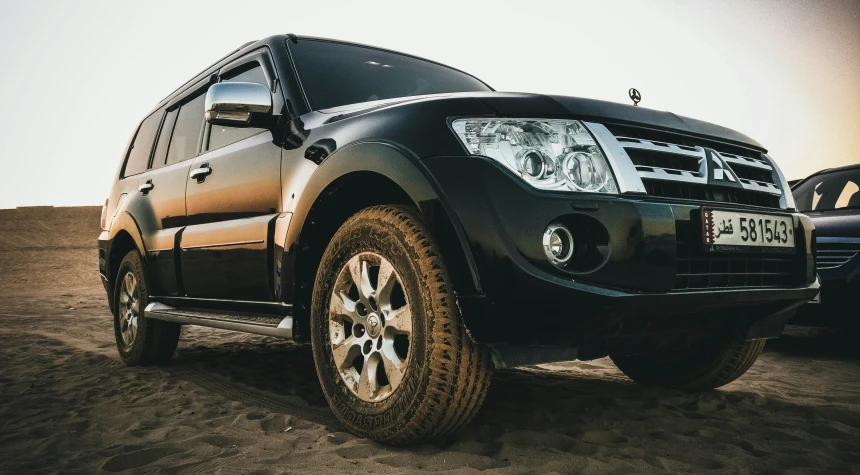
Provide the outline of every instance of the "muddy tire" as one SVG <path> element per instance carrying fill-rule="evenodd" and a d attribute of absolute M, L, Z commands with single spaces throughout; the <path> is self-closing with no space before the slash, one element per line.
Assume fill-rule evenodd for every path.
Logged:
<path fill-rule="evenodd" d="M 724 336 L 686 349 L 633 355 L 611 355 L 611 359 L 622 372 L 637 383 L 648 386 L 656 386 L 696 391 L 713 389 L 726 385 L 743 375 L 753 364 L 763 351 L 766 339 L 746 340 L 736 336 Z"/>
<path fill-rule="evenodd" d="M 481 406 L 491 380 L 492 364 L 486 349 L 472 341 L 463 324 L 445 265 L 425 224 L 408 207 L 380 206 L 366 209 L 351 217 L 336 233 L 323 255 L 314 286 L 311 319 L 311 337 L 316 368 L 324 393 L 333 411 L 346 428 L 360 436 L 393 445 L 406 445 L 452 433 L 469 422 Z"/>
<path fill-rule="evenodd" d="M 116 307 L 114 315 L 114 327 L 117 346 L 121 358 L 128 366 L 162 364 L 168 363 L 176 350 L 182 325 L 176 323 L 147 319 L 143 314 L 148 301 L 148 289 L 140 254 L 135 250 L 128 253 L 121 262 L 114 287 Z"/>

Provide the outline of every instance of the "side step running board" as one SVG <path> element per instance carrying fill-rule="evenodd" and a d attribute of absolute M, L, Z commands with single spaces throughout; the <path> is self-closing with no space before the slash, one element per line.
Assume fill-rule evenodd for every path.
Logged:
<path fill-rule="evenodd" d="M 230 312 L 199 309 L 176 308 L 161 302 L 152 302 L 147 305 L 144 312 L 146 318 L 173 322 L 183 324 L 203 326 L 227 330 L 291 339 L 293 338 L 293 320 L 291 316 L 275 316 L 268 314 L 262 314 L 239 312 Z"/>

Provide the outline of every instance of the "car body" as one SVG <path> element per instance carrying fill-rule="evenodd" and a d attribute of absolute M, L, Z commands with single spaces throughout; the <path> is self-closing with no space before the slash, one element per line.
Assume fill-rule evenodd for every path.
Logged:
<path fill-rule="evenodd" d="M 426 228 L 442 260 L 469 339 L 489 347 L 496 366 L 611 355 L 690 345 L 714 335 L 738 335 L 745 341 L 777 337 L 796 308 L 816 295 L 818 286 L 812 261 L 812 220 L 796 212 L 785 179 L 759 143 L 735 131 L 675 114 L 591 99 L 498 92 L 468 74 L 425 60 L 381 49 L 323 39 L 280 35 L 245 45 L 195 77 L 156 106 L 133 136 L 105 206 L 99 249 L 101 273 L 113 313 L 122 314 L 134 300 L 118 289 L 120 264 L 128 252 L 139 252 L 148 295 L 146 317 L 307 340 L 313 338 L 314 291 L 334 235 L 355 214 L 381 204 L 407 207 Z M 536 172 L 562 180 L 549 188 L 527 181 L 514 165 L 469 149 L 491 143 L 477 136 L 492 126 L 514 131 L 493 136 L 517 147 L 538 136 L 546 148 L 568 140 L 563 171 L 542 150 L 524 155 Z M 770 248 L 718 244 L 711 216 L 723 212 L 742 220 L 761 218 L 782 222 L 785 237 Z M 576 191 L 568 183 L 598 183 L 604 192 Z M 268 323 L 240 318 L 237 314 L 273 315 Z M 264 85 L 272 101 L 257 94 Z"/>
<path fill-rule="evenodd" d="M 801 325 L 857 328 L 860 324 L 856 316 L 856 297 L 860 289 L 860 214 L 860 192 L 857 187 L 860 182 L 860 165 L 852 165 L 818 172 L 800 181 L 792 188 L 798 209 L 810 217 L 816 228 L 816 263 L 822 286 L 820 297 L 800 308 L 796 317 L 790 323 Z"/>

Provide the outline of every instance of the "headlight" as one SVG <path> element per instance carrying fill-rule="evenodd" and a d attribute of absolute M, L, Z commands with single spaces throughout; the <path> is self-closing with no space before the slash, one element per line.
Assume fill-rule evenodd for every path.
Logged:
<path fill-rule="evenodd" d="M 534 119 L 466 118 L 452 121 L 452 128 L 471 154 L 487 156 L 501 163 L 536 188 L 547 190 L 570 190 L 584 192 L 617 193 L 618 188 L 607 161 L 593 138 L 581 122 L 572 120 L 548 119 L 544 120 Z"/>

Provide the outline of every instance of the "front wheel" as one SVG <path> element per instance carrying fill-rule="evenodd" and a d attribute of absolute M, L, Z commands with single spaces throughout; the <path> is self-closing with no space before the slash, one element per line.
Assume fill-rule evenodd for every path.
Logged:
<path fill-rule="evenodd" d="M 687 348 L 629 355 L 610 355 L 611 359 L 624 374 L 639 384 L 696 391 L 714 389 L 725 385 L 739 378 L 752 366 L 764 349 L 766 340 L 762 339 L 747 340 L 735 335 L 723 335 Z"/>
<path fill-rule="evenodd" d="M 444 263 L 426 226 L 407 207 L 381 206 L 366 209 L 351 217 L 336 233 L 323 255 L 314 287 L 311 318 L 311 337 L 316 368 L 325 395 L 335 414 L 348 429 L 357 434 L 384 443 L 404 445 L 451 433 L 469 422 L 480 406 L 488 389 L 492 368 L 486 349 L 474 343 L 464 327 Z"/>

